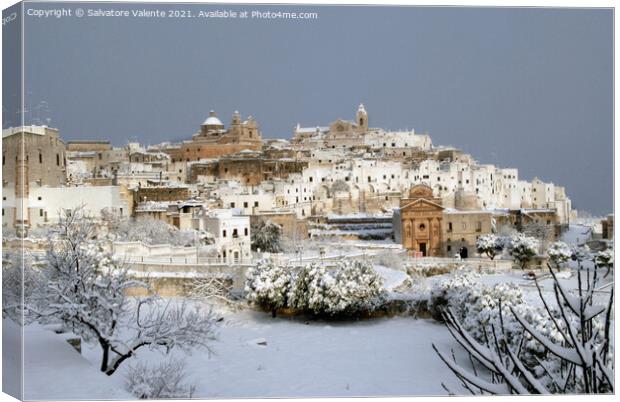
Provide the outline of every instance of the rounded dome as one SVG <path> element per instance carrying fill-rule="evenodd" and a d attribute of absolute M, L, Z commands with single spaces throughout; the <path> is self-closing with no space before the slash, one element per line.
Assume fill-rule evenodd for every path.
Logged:
<path fill-rule="evenodd" d="M 203 125 L 208 126 L 223 126 L 223 123 L 216 117 L 215 112 L 211 110 L 208 117 L 203 123 Z"/>

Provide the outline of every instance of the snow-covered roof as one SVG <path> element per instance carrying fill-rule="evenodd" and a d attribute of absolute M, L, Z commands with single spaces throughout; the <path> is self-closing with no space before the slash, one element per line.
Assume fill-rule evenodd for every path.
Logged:
<path fill-rule="evenodd" d="M 32 126 L 21 126 L 6 128 L 8 129 L 3 129 L 2 134 L 2 138 L 5 138 L 15 134 L 22 133 L 22 132 L 31 134 L 42 135 L 46 135 L 46 130 L 50 127 L 44 126 L 30 125 Z"/>

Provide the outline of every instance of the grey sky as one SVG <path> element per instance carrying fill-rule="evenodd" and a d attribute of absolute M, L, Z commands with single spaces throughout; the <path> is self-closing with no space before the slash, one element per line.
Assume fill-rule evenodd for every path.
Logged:
<path fill-rule="evenodd" d="M 523 179 L 536 177 L 565 186 L 575 208 L 603 214 L 612 211 L 613 119 L 613 11 L 602 9 L 525 9 L 382 7 L 326 7 L 272 6 L 271 10 L 319 12 L 318 21 L 101 18 L 26 18 L 26 102 L 36 106 L 42 99 L 49 103 L 51 124 L 59 128 L 64 139 L 109 139 L 119 146 L 134 138 L 146 144 L 191 137 L 212 108 L 227 125 L 234 110 L 256 117 L 266 138 L 290 137 L 294 125 L 324 125 L 337 118 L 353 118 L 357 105 L 363 101 L 369 113 L 371 126 L 391 129 L 410 128 L 431 134 L 434 144 L 453 145 L 473 154 L 480 162 L 518 168 Z M 101 8 L 128 8 L 210 10 L 245 10 L 268 9 L 259 6 L 106 4 Z M 29 4 L 25 7 L 59 8 L 55 5 Z M 91 3 L 83 8 L 99 8 Z"/>

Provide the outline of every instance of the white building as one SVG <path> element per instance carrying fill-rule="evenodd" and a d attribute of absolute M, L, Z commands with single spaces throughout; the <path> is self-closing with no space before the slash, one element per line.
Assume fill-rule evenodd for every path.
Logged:
<path fill-rule="evenodd" d="M 83 207 L 85 214 L 95 219 L 101 219 L 103 209 L 116 212 L 120 217 L 128 217 L 131 212 L 126 199 L 122 194 L 120 186 L 79 186 L 77 187 L 45 187 L 31 188 L 28 200 L 28 209 L 31 228 L 44 225 L 57 223 L 63 211 Z"/>
<path fill-rule="evenodd" d="M 240 215 L 240 211 L 231 209 L 217 209 L 208 212 L 205 218 L 205 227 L 207 231 L 213 234 L 219 259 L 224 262 L 239 262 L 251 259 L 251 245 L 250 222 L 249 216 Z"/>

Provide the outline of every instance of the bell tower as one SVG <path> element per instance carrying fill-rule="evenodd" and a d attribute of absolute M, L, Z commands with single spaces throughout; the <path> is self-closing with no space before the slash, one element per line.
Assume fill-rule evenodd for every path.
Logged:
<path fill-rule="evenodd" d="M 357 111 L 356 116 L 357 131 L 360 133 L 366 133 L 368 130 L 368 115 L 365 109 L 363 104 L 360 104 Z"/>

